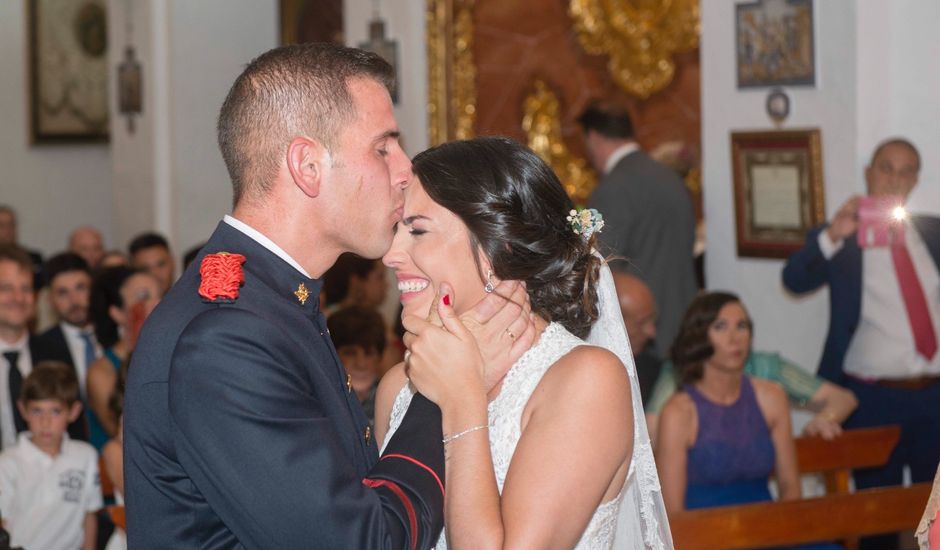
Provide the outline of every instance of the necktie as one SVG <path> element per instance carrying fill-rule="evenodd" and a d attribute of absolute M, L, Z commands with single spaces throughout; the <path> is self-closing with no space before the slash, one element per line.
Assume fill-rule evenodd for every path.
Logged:
<path fill-rule="evenodd" d="M 26 424 L 19 411 L 17 405 L 20 395 L 23 380 L 22 375 L 18 367 L 18 360 L 20 353 L 19 351 L 7 351 L 2 354 L 9 364 L 8 379 L 8 384 L 11 400 L 11 406 L 13 414 L 14 425 L 17 432 L 25 431 L 27 429 Z"/>
<path fill-rule="evenodd" d="M 924 292 L 916 272 L 911 258 L 903 238 L 897 238 L 892 243 L 890 248 L 893 262 L 911 327 L 917 352 L 928 360 L 932 360 L 937 350 L 936 333 L 929 312 Z"/>
<path fill-rule="evenodd" d="M 96 358 L 96 353 L 95 344 L 92 338 L 92 334 L 89 332 L 80 332 L 79 334 L 84 344 L 85 370 L 87 371 L 95 360 Z"/>

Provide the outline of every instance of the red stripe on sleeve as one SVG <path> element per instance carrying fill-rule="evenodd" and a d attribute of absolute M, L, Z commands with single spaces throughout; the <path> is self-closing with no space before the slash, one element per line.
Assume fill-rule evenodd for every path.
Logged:
<path fill-rule="evenodd" d="M 365 478 L 362 483 L 369 488 L 386 487 L 400 499 L 407 513 L 411 534 L 412 543 L 411 546 L 412 550 L 416 550 L 418 537 L 416 513 L 410 500 L 404 492 L 398 485 L 391 481 L 380 479 L 373 479 Z"/>
<path fill-rule="evenodd" d="M 443 497 L 445 493 L 443 484 L 437 473 L 433 469 L 412 457 L 399 454 L 388 454 L 382 456 L 381 460 L 388 458 L 398 458 L 403 459 L 419 466 L 431 474 L 439 486 Z"/>

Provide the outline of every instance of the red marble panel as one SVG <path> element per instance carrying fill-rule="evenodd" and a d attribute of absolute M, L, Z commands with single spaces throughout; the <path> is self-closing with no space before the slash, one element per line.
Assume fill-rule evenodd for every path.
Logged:
<path fill-rule="evenodd" d="M 676 73 L 670 86 L 645 100 L 640 100 L 619 89 L 608 73 L 606 56 L 587 55 L 580 46 L 567 11 L 568 0 L 476 0 L 474 12 L 475 29 L 474 52 L 477 69 L 477 134 L 482 135 L 506 135 L 525 141 L 525 135 L 521 128 L 523 99 L 531 92 L 533 81 L 541 77 L 558 94 L 564 111 L 563 131 L 567 145 L 574 153 L 584 156 L 583 140 L 576 118 L 591 100 L 603 98 L 617 98 L 631 109 L 639 143 L 648 151 L 665 142 L 680 141 L 690 144 L 695 152 L 700 151 L 700 87 L 698 50 L 676 56 Z"/>

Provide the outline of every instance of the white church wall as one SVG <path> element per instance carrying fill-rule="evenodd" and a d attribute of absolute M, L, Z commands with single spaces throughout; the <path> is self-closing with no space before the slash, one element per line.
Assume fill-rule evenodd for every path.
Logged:
<path fill-rule="evenodd" d="M 108 236 L 112 228 L 110 153 L 108 144 L 59 145 L 29 145 L 29 134 L 27 1 L 0 2 L 0 74 L 4 75 L 0 81 L 0 203 L 14 207 L 19 212 L 19 236 L 22 243 L 49 255 L 64 250 L 68 233 L 78 225 L 93 224 Z"/>
<path fill-rule="evenodd" d="M 765 113 L 764 105 L 767 89 L 737 89 L 735 66 L 735 10 L 732 2 L 702 2 L 702 41 L 701 39 L 703 177 L 704 205 L 707 233 L 706 278 L 709 289 L 729 289 L 739 294 L 755 322 L 755 349 L 777 351 L 810 370 L 816 370 L 828 324 L 828 301 L 827 290 L 800 299 L 790 296 L 781 284 L 782 260 L 742 258 L 736 255 L 733 190 L 729 133 L 734 130 L 772 129 L 773 125 Z M 791 99 L 791 113 L 785 128 L 821 128 L 827 213 L 831 213 L 854 189 L 857 158 L 856 144 L 852 137 L 856 128 L 855 3 L 815 2 L 817 78 L 816 87 L 791 87 L 786 89 Z"/>

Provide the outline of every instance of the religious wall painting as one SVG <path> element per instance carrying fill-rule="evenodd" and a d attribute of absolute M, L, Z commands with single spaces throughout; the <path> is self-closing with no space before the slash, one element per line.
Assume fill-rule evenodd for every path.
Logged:
<path fill-rule="evenodd" d="M 781 86 L 815 86 L 815 66 L 813 0 L 759 0 L 755 2 L 738 3 L 735 10 L 736 24 L 736 59 L 738 88 Z"/>
<path fill-rule="evenodd" d="M 106 142 L 109 138 L 107 10 L 105 0 L 28 0 L 29 58 L 29 89 L 30 137 L 33 144 L 55 143 Z"/>

